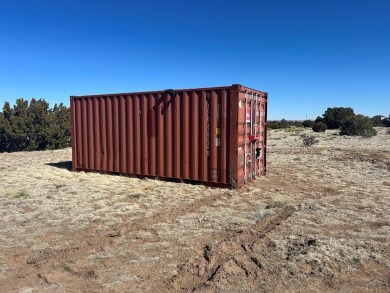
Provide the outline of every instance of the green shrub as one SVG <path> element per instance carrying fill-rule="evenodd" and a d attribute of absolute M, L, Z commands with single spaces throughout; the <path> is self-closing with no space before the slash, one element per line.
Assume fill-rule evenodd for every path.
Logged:
<path fill-rule="evenodd" d="M 283 119 L 279 121 L 270 121 L 267 123 L 267 127 L 270 129 L 282 129 L 290 127 L 289 123 L 284 119 Z"/>
<path fill-rule="evenodd" d="M 341 128 L 340 135 L 354 136 L 371 137 L 376 135 L 377 133 L 375 129 L 373 127 L 373 123 L 371 119 L 365 116 L 361 115 L 355 115 L 344 122 Z"/>
<path fill-rule="evenodd" d="M 319 116 L 314 120 L 314 123 L 318 122 L 322 122 L 325 123 L 323 118 Z"/>
<path fill-rule="evenodd" d="M 327 125 L 325 123 L 321 122 L 315 122 L 312 127 L 312 130 L 315 132 L 325 132 L 327 129 Z"/>
<path fill-rule="evenodd" d="M 289 125 L 295 127 L 300 128 L 304 127 L 303 122 L 299 121 L 291 121 L 290 120 Z"/>
<path fill-rule="evenodd" d="M 384 127 L 385 125 L 386 119 L 381 119 L 380 116 L 377 116 L 370 118 L 372 120 L 374 128 L 375 127 Z"/>
<path fill-rule="evenodd" d="M 385 127 L 390 127 L 390 114 L 389 117 L 384 119 L 382 122 Z"/>
<path fill-rule="evenodd" d="M 312 128 L 314 124 L 315 123 L 311 120 L 306 120 L 302 122 L 302 125 L 306 128 Z"/>
<path fill-rule="evenodd" d="M 268 121 L 267 124 L 267 128 L 270 129 L 286 129 L 292 127 L 303 127 L 303 126 L 302 122 L 298 121 L 288 121 L 284 119 L 283 119 L 279 121 Z"/>
<path fill-rule="evenodd" d="M 267 129 L 280 129 L 280 126 L 278 121 L 268 121 L 267 124 Z"/>
<path fill-rule="evenodd" d="M 351 117 L 355 116 L 354 110 L 352 108 L 338 107 L 334 107 L 332 108 L 328 108 L 323 115 L 323 121 L 327 126 L 328 129 L 339 129 L 343 124 L 346 121 Z"/>
<path fill-rule="evenodd" d="M 35 150 L 56 149 L 70 146 L 70 109 L 62 104 L 58 105 L 55 104 L 53 108 L 49 108 L 49 104 L 43 99 L 32 99 L 30 103 L 22 98 L 16 100 L 16 103 L 12 108 L 8 102 L 4 103 L 3 112 L 0 112 L 0 152 L 30 151 Z"/>
<path fill-rule="evenodd" d="M 286 128 L 290 127 L 289 123 L 284 119 L 283 119 L 279 121 L 280 128 Z"/>

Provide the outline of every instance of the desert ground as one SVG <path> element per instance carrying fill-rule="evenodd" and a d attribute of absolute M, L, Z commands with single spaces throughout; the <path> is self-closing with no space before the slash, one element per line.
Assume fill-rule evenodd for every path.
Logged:
<path fill-rule="evenodd" d="M 238 190 L 211 188 L 204 186 L 71 171 L 71 149 L 38 152 L 0 153 L 0 292 L 269 292 L 390 292 L 390 135 L 385 134 L 386 128 L 378 128 L 378 135 L 372 138 L 342 137 L 335 130 L 318 133 L 298 128 L 285 130 L 272 130 L 268 132 L 267 174 Z M 305 148 L 300 138 L 302 133 L 318 136 L 319 143 Z"/>

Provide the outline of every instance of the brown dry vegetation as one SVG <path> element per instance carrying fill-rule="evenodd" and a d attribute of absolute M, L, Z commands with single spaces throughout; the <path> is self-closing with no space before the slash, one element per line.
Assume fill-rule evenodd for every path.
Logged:
<path fill-rule="evenodd" d="M 382 127 L 377 136 L 370 139 L 355 137 L 340 137 L 333 131 L 315 134 L 321 142 L 306 149 L 298 137 L 303 133 L 313 133 L 305 129 L 270 131 L 268 138 L 268 175 L 239 190 L 212 189 L 201 186 L 70 171 L 71 149 L 53 151 L 0 154 L 0 292 L 292 292 L 390 292 L 390 218 L 389 213 L 390 187 L 390 138 Z"/>

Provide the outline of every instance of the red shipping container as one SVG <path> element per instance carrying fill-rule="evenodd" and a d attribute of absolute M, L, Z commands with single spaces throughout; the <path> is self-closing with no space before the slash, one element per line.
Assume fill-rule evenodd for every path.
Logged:
<path fill-rule="evenodd" d="M 204 88 L 80 96 L 71 96 L 72 148 L 72 162 L 74 171 L 92 171 L 149 177 L 165 180 L 197 181 L 205 184 L 237 188 L 266 173 L 266 153 L 267 93 L 239 85 L 222 87 Z"/>

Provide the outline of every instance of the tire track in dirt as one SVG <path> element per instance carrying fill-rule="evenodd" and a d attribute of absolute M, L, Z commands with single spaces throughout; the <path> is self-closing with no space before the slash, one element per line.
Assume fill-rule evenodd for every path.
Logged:
<path fill-rule="evenodd" d="M 97 273 L 97 264 L 85 259 L 89 254 L 114 249 L 118 240 L 122 237 L 137 231 L 145 231 L 150 232 L 157 241 L 158 237 L 157 232 L 152 226 L 157 223 L 170 222 L 183 215 L 194 212 L 204 206 L 210 205 L 222 197 L 227 196 L 226 191 L 205 196 L 205 197 L 190 203 L 183 204 L 169 211 L 162 212 L 149 217 L 137 220 L 137 222 L 125 220 L 108 228 L 96 234 L 96 226 L 92 225 L 75 233 L 70 231 L 69 227 L 63 227 L 61 234 L 66 239 L 71 239 L 71 242 L 66 244 L 63 248 L 47 248 L 33 251 L 29 250 L 19 251 L 17 254 L 13 253 L 9 253 L 8 263 L 11 264 L 12 271 L 17 272 L 14 277 L 10 278 L 10 284 L 2 284 L 6 287 L 12 287 L 12 283 L 16 280 L 30 284 L 44 284 L 48 285 L 55 284 L 62 280 L 77 276 L 77 288 L 83 290 L 83 288 L 93 288 L 104 291 L 103 287 L 96 283 Z"/>
<path fill-rule="evenodd" d="M 141 219 L 137 222 L 125 223 L 119 223 L 113 226 L 112 227 L 113 232 L 110 232 L 108 236 L 119 236 L 123 234 L 144 230 L 143 231 L 150 229 L 150 227 L 158 223 L 167 222 L 171 222 L 180 217 L 186 214 L 195 212 L 204 206 L 210 206 L 221 198 L 225 196 L 230 198 L 229 193 L 223 192 L 210 195 L 206 196 L 200 199 L 188 204 L 183 204 L 173 209 L 166 212 L 160 213 Z"/>
<path fill-rule="evenodd" d="M 295 207 L 288 206 L 259 221 L 249 229 L 244 231 L 228 231 L 221 235 L 221 240 L 216 244 L 205 246 L 203 256 L 190 259 L 180 267 L 177 275 L 168 280 L 165 286 L 166 292 L 194 292 L 198 291 L 213 292 L 214 286 L 229 288 L 225 286 L 232 282 L 243 284 L 243 280 L 249 290 L 255 289 L 257 280 L 262 271 L 266 256 L 263 253 L 275 249 L 275 245 L 272 241 L 268 239 L 267 234 L 278 227 L 282 222 L 286 220 L 295 212 Z"/>

